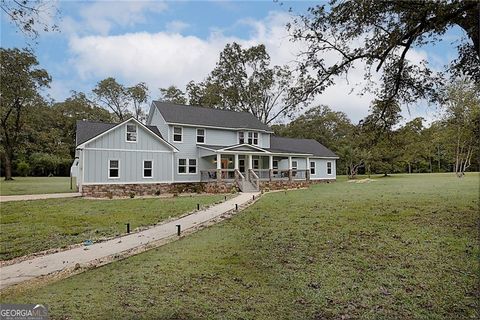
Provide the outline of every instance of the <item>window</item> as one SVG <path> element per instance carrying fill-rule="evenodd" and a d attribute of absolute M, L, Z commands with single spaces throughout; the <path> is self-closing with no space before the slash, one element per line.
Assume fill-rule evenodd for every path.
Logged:
<path fill-rule="evenodd" d="M 183 128 L 181 127 L 174 127 L 173 130 L 173 141 L 176 142 L 182 142 L 183 138 L 182 140 L 183 132 Z"/>
<path fill-rule="evenodd" d="M 311 175 L 315 175 L 315 163 L 316 162 L 312 161 L 310 163 L 310 173 Z"/>
<path fill-rule="evenodd" d="M 332 174 L 332 162 L 328 161 L 327 164 L 327 174 L 330 175 Z"/>
<path fill-rule="evenodd" d="M 178 159 L 178 173 L 181 174 L 196 174 L 197 172 L 197 159 L 188 159 L 182 158 L 184 159 Z"/>
<path fill-rule="evenodd" d="M 244 144 L 245 142 L 245 138 L 244 133 L 245 132 L 241 131 L 239 132 L 238 133 L 238 143 L 240 144 Z"/>
<path fill-rule="evenodd" d="M 179 159 L 178 162 L 178 173 L 181 174 L 185 174 L 187 169 L 187 164 L 186 166 L 187 160 L 188 159 Z"/>
<path fill-rule="evenodd" d="M 136 142 L 137 140 L 137 125 L 133 124 L 127 124 L 126 127 L 126 141 L 129 142 Z"/>
<path fill-rule="evenodd" d="M 143 178 L 152 178 L 153 176 L 153 161 L 151 160 L 144 160 L 143 163 Z"/>
<path fill-rule="evenodd" d="M 252 145 L 258 145 L 259 143 L 259 134 L 258 132 L 244 131 L 239 131 L 238 134 L 238 143 L 240 144 L 244 144 L 246 143 Z"/>
<path fill-rule="evenodd" d="M 205 129 L 197 129 L 197 137 L 196 137 L 198 145 L 199 144 L 204 144 L 205 142 Z"/>
<path fill-rule="evenodd" d="M 196 174 L 197 170 L 197 160 L 195 159 L 189 159 L 188 173 L 191 174 Z"/>
<path fill-rule="evenodd" d="M 272 169 L 278 170 L 278 160 L 273 160 L 273 168 Z"/>
<path fill-rule="evenodd" d="M 112 179 L 119 178 L 119 160 L 109 160 L 108 174 L 108 178 Z"/>
<path fill-rule="evenodd" d="M 292 161 L 292 170 L 297 170 L 298 164 L 299 163 L 295 160 L 296 161 Z"/>
<path fill-rule="evenodd" d="M 258 136 L 259 138 L 258 132 L 254 132 L 253 135 L 253 143 L 254 145 L 258 145 Z"/>
<path fill-rule="evenodd" d="M 259 159 L 252 159 L 253 165 L 253 169 L 257 170 L 258 168 L 259 170 Z"/>

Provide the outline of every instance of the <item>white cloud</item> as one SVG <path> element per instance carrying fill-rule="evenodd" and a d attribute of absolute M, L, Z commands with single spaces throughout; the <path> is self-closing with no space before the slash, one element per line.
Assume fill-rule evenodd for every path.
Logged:
<path fill-rule="evenodd" d="M 166 24 L 166 29 L 168 32 L 175 33 L 180 33 L 186 29 L 190 26 L 188 23 L 178 20 L 173 20 L 175 21 L 171 21 Z"/>
<path fill-rule="evenodd" d="M 74 36 L 70 38 L 69 48 L 73 55 L 70 61 L 83 81 L 99 80 L 112 75 L 128 85 L 143 81 L 149 85 L 152 98 L 158 98 L 158 88 L 173 85 L 183 88 L 191 80 L 202 81 L 214 67 L 220 52 L 226 44 L 235 41 L 245 46 L 249 46 L 262 43 L 266 45 L 273 64 L 292 64 L 302 47 L 301 43 L 290 41 L 285 25 L 291 19 L 287 13 L 272 12 L 264 20 L 238 20 L 233 26 L 250 27 L 251 32 L 247 38 L 230 37 L 220 30 L 212 30 L 208 39 L 178 34 L 186 25 L 179 21 L 172 21 L 165 32 L 151 33 L 141 32 L 116 35 Z M 366 116 L 373 97 L 372 93 L 358 96 L 359 89 L 351 94 L 352 85 L 363 82 L 364 69 L 358 66 L 349 74 L 348 81 L 337 78 L 336 85 L 329 88 L 321 95 L 315 98 L 314 104 L 327 104 L 335 110 L 343 111 L 355 122 Z M 136 9 L 139 15 L 113 19 L 113 14 L 90 26 L 107 33 L 113 22 L 126 24 L 141 21 L 140 9 Z M 412 60 L 419 60 L 426 57 L 425 52 L 412 52 Z"/>
<path fill-rule="evenodd" d="M 68 34 L 83 34 L 92 33 L 104 35 L 108 35 L 114 27 L 131 27 L 147 21 L 146 16 L 147 12 L 161 12 L 167 10 L 167 5 L 165 2 L 151 1 L 99 1 L 81 6 L 78 13 L 80 18 L 79 20 L 75 20 L 68 16 L 64 18 L 61 24 L 61 29 Z"/>

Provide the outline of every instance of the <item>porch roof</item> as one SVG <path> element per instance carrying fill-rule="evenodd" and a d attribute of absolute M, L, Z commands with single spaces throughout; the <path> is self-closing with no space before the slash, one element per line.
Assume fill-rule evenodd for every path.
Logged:
<path fill-rule="evenodd" d="M 313 156 L 313 153 L 299 152 L 292 152 L 284 150 L 275 149 L 267 148 L 263 148 L 256 146 L 245 144 L 239 145 L 231 145 L 227 146 L 213 145 L 198 145 L 198 147 L 213 152 L 210 154 L 223 153 L 244 153 L 262 155 L 280 155 L 289 156 L 287 155 L 296 156 L 294 155 L 301 156 Z"/>
<path fill-rule="evenodd" d="M 240 153 L 244 152 L 269 155 L 280 155 L 303 156 L 325 158 L 339 158 L 336 154 L 315 140 L 311 139 L 303 139 L 280 137 L 271 135 L 271 148 L 262 148 L 254 145 L 242 144 L 224 146 L 218 145 L 199 145 L 198 147 L 211 151 L 215 153 L 224 152 L 231 153 L 236 151 Z"/>

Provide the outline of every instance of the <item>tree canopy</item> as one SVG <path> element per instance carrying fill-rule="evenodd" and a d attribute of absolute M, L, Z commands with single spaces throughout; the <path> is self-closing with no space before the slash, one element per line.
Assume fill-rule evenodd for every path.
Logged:
<path fill-rule="evenodd" d="M 383 108 L 395 106 L 389 102 L 409 103 L 424 99 L 435 101 L 439 99 L 439 86 L 446 73 L 465 76 L 480 84 L 480 2 L 476 1 L 445 0 L 435 1 L 395 1 L 355 0 L 347 1 L 331 0 L 329 4 L 324 4 L 309 8 L 308 13 L 300 16 L 293 23 L 288 25 L 294 40 L 305 42 L 307 47 L 299 56 L 300 70 L 306 85 L 301 88 L 307 94 L 314 95 L 322 92 L 329 86 L 333 85 L 337 77 L 346 76 L 356 67 L 363 64 L 365 83 L 363 90 L 374 90 L 379 101 L 387 101 Z M 462 28 L 466 35 L 457 45 L 458 55 L 442 72 L 436 72 L 428 66 L 426 60 L 417 65 L 408 59 L 408 54 L 414 47 L 424 47 L 440 42 L 444 33 L 454 26 Z M 379 86 L 375 84 L 374 76 L 380 77 Z"/>
<path fill-rule="evenodd" d="M 263 44 L 245 48 L 235 42 L 227 45 L 221 53 L 216 66 L 203 82 L 198 83 L 190 82 L 187 87 L 190 104 L 200 105 L 229 110 L 250 112 L 261 121 L 268 124 L 282 116 L 291 115 L 302 106 L 303 100 L 294 89 L 298 85 L 292 72 L 287 66 L 270 66 L 270 57 Z"/>

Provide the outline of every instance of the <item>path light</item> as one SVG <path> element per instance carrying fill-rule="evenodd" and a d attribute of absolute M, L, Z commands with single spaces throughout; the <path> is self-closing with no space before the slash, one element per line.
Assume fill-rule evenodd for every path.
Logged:
<path fill-rule="evenodd" d="M 238 204 L 235 204 L 235 210 L 238 211 Z"/>
<path fill-rule="evenodd" d="M 130 233 L 130 223 L 126 223 L 127 234 L 128 233 Z"/>
<path fill-rule="evenodd" d="M 252 198 L 252 200 L 255 200 L 255 195 L 253 195 Z"/>
<path fill-rule="evenodd" d="M 181 225 L 179 224 L 175 226 L 177 227 L 177 236 L 180 236 L 181 232 Z"/>
<path fill-rule="evenodd" d="M 200 210 L 200 205 L 201 204 L 197 203 L 197 210 Z"/>
<path fill-rule="evenodd" d="M 227 196 L 225 194 L 224 198 L 225 202 L 227 200 Z"/>

